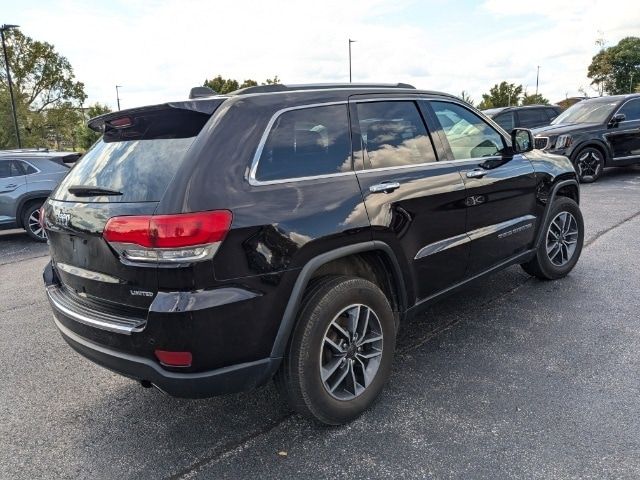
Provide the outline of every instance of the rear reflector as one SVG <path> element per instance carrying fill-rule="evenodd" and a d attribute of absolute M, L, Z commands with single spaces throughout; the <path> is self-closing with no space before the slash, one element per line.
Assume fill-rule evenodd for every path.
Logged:
<path fill-rule="evenodd" d="M 162 365 L 172 367 L 187 367 L 191 366 L 192 362 L 192 353 L 190 352 L 167 351 L 161 350 L 155 350 L 155 354 L 158 359 Z"/>
<path fill-rule="evenodd" d="M 203 259 L 211 257 L 230 229 L 232 214 L 227 210 L 168 215 L 114 217 L 108 220 L 103 233 L 103 238 L 108 242 L 125 258 L 133 261 L 154 262 L 184 262 Z"/>

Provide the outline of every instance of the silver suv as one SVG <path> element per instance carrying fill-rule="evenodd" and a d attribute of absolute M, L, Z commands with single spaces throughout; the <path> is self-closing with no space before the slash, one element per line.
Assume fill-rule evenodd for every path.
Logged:
<path fill-rule="evenodd" d="M 41 227 L 39 221 L 39 209 L 50 193 L 67 174 L 72 164 L 77 161 L 81 154 L 74 152 L 58 152 L 43 150 L 9 150 L 0 152 L 0 230 L 18 228 L 24 228 L 30 237 L 37 241 L 43 242 L 47 240 L 46 233 Z"/>

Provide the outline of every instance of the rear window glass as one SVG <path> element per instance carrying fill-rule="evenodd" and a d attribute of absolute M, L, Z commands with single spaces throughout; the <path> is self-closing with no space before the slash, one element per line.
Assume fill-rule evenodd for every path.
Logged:
<path fill-rule="evenodd" d="M 52 197 L 61 200 L 88 201 L 130 202 L 160 201 L 169 183 L 179 168 L 186 153 L 209 116 L 192 112 L 187 113 L 179 112 L 157 112 L 141 117 L 136 117 L 132 128 L 109 130 L 76 164 L 62 182 Z M 71 186 L 81 186 L 94 187 L 121 192 L 123 195 L 78 197 L 67 191 Z"/>
<path fill-rule="evenodd" d="M 351 171 L 350 142 L 347 109 L 346 104 L 305 108 L 284 112 L 275 120 L 261 154 L 255 176 L 258 181 L 265 181 L 306 177 Z"/>

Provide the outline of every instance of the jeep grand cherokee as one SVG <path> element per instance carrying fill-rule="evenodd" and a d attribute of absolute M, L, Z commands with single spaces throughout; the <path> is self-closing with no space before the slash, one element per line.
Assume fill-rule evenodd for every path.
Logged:
<path fill-rule="evenodd" d="M 337 85 L 251 87 L 228 95 L 215 95 L 111 113 L 89 121 L 103 136 L 70 173 L 44 205 L 43 223 L 49 236 L 51 259 L 43 275 L 58 330 L 73 348 L 96 363 L 175 396 L 202 397 L 254 388 L 274 378 L 283 396 L 294 409 L 323 423 L 340 424 L 356 417 L 375 400 L 390 375 L 398 326 L 434 301 L 491 272 L 516 264 L 541 279 L 563 278 L 577 263 L 584 239 L 577 176 L 568 158 L 532 150 L 533 138 L 528 130 L 515 129 L 509 138 L 481 113 L 450 95 L 414 89 L 407 85 Z"/>

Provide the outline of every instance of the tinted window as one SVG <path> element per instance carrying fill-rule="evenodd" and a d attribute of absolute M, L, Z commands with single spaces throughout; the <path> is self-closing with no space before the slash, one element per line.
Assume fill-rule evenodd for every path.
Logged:
<path fill-rule="evenodd" d="M 109 197 L 110 202 L 139 202 L 160 200 L 170 181 L 177 171 L 194 139 L 208 119 L 209 115 L 196 112 L 176 109 L 142 111 L 136 116 L 126 117 L 131 123 L 131 127 L 119 128 L 107 127 L 103 137 L 77 162 L 51 197 L 56 199 L 78 201 L 78 197 L 67 191 L 70 186 L 93 186 L 121 192 L 122 195 Z M 88 197 L 82 197 L 80 201 L 95 201 Z"/>
<path fill-rule="evenodd" d="M 285 112 L 278 117 L 272 127 L 261 154 L 256 173 L 256 179 L 263 181 L 304 177 L 351 171 L 349 131 L 346 105 L 333 105 L 298 109 Z"/>
<path fill-rule="evenodd" d="M 436 161 L 434 149 L 421 116 L 415 103 L 408 101 L 398 101 L 394 102 L 365 102 L 356 104 L 360 129 L 365 156 L 365 168 L 377 168 L 419 164 Z"/>
<path fill-rule="evenodd" d="M 488 156 L 499 154 L 504 147 L 503 137 L 476 114 L 459 105 L 447 102 L 433 101 L 431 104 L 445 134 L 455 160 Z"/>
<path fill-rule="evenodd" d="M 545 109 L 547 116 L 550 121 L 556 118 L 560 113 L 560 111 L 553 108 L 549 108 Z"/>
<path fill-rule="evenodd" d="M 603 123 L 613 111 L 618 103 L 610 100 L 584 100 L 573 105 L 559 115 L 551 124 L 581 123 Z"/>
<path fill-rule="evenodd" d="M 17 161 L 0 161 L 0 178 L 4 178 L 20 176 L 25 175 L 21 168 Z"/>
<path fill-rule="evenodd" d="M 518 111 L 519 125 L 520 127 L 529 128 L 537 126 L 543 125 L 549 122 L 548 118 L 544 112 L 544 109 L 539 108 L 531 109 L 523 109 Z"/>
<path fill-rule="evenodd" d="M 640 120 L 640 99 L 629 100 L 618 112 L 626 115 L 626 121 L 635 120 Z"/>
<path fill-rule="evenodd" d="M 500 114 L 492 119 L 505 130 L 509 133 L 514 127 L 514 119 L 513 112 L 505 112 L 507 113 Z"/>
<path fill-rule="evenodd" d="M 34 167 L 27 163 L 23 162 L 19 162 L 26 175 L 37 173 L 37 171 Z"/>

